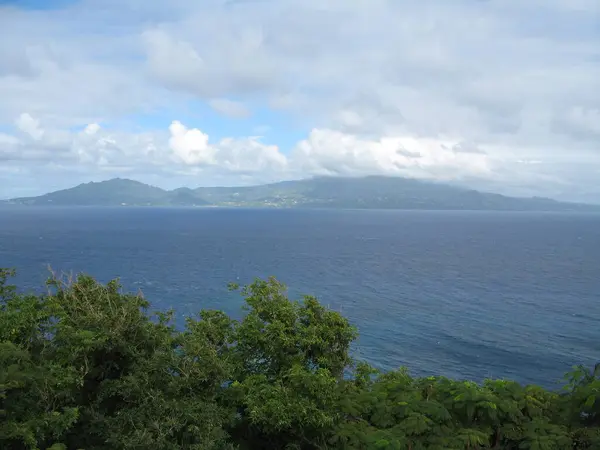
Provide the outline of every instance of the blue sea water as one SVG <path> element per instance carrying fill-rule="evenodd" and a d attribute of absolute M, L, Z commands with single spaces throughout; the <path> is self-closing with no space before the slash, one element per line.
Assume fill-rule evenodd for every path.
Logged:
<path fill-rule="evenodd" d="M 479 381 L 485 377 L 506 377 L 557 388 L 564 372 L 576 364 L 592 365 L 600 360 L 600 214 L 389 211 L 345 211 L 137 208 L 4 208 L 0 210 L 0 267 L 17 267 L 19 284 L 29 289 L 41 288 L 51 266 L 55 271 L 87 272 L 104 281 L 118 276 L 127 290 L 141 289 L 156 309 L 174 308 L 179 316 L 192 314 L 202 308 L 218 308 L 240 318 L 242 298 L 227 290 L 227 282 L 249 283 L 256 277 L 275 276 L 289 286 L 291 295 L 314 294 L 328 306 L 345 314 L 361 333 L 353 355 L 385 370 L 405 366 L 418 375 L 440 374 Z"/>

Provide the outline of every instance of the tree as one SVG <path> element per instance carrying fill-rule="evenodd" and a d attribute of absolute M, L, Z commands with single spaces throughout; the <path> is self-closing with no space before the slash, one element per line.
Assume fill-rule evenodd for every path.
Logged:
<path fill-rule="evenodd" d="M 234 326 L 234 346 L 232 354 L 237 366 L 232 387 L 232 395 L 238 407 L 239 418 L 234 425 L 234 435 L 241 448 L 263 449 L 282 448 L 315 448 L 324 443 L 328 432 L 339 418 L 337 407 L 344 372 L 352 363 L 349 353 L 350 344 L 356 338 L 356 330 L 338 313 L 326 309 L 313 297 L 306 297 L 301 301 L 290 301 L 286 294 L 284 285 L 272 278 L 268 280 L 258 280 L 241 290 L 245 298 L 246 316 Z"/>
<path fill-rule="evenodd" d="M 71 280 L 51 276 L 45 295 L 22 294 L 8 282 L 15 272 L 0 268 L 0 448 L 10 450 L 39 449 L 63 450 L 288 449 L 336 449 L 461 450 L 490 449 L 517 450 L 600 449 L 600 364 L 592 370 L 579 366 L 570 373 L 563 393 L 505 380 L 487 380 L 480 384 L 437 376 L 413 377 L 406 368 L 383 373 L 350 358 L 350 347 L 358 333 L 343 316 L 322 306 L 313 296 L 290 301 L 284 285 L 274 279 L 258 280 L 243 288 L 245 316 L 235 321 L 220 311 L 201 311 L 178 328 L 174 325 L 172 311 L 151 313 L 149 304 L 142 296 L 123 292 L 117 280 L 103 284 L 84 274 Z"/>
<path fill-rule="evenodd" d="M 204 317 L 197 321 L 190 321 L 185 331 L 177 333 L 170 323 L 171 314 L 149 315 L 147 301 L 140 296 L 121 293 L 117 281 L 103 285 L 87 276 L 81 276 L 68 284 L 54 277 L 49 280 L 50 294 L 37 297 L 16 295 L 14 289 L 2 285 L 3 300 L 0 318 L 3 346 L 1 350 L 2 409 L 6 419 L 0 435 L 1 448 L 45 448 L 54 443 L 64 444 L 67 448 L 112 449 L 146 448 L 169 449 L 189 448 L 206 449 L 228 447 L 223 424 L 231 419 L 231 413 L 217 403 L 216 398 L 228 374 L 227 363 L 218 358 L 216 345 L 207 338 L 211 333 L 212 317 Z"/>

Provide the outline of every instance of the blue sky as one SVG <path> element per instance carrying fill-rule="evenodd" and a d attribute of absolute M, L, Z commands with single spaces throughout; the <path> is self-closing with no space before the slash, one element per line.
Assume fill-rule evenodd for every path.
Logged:
<path fill-rule="evenodd" d="M 64 8 L 77 2 L 73 0 L 4 0 L 0 1 L 0 5 L 10 6 L 24 10 L 51 10 Z"/>
<path fill-rule="evenodd" d="M 415 0 L 247 0 L 243 1 L 29 0 L 0 3 L 0 198 L 37 194 L 92 180 L 127 177 L 165 187 L 252 184 L 320 175 L 351 176 L 378 174 L 436 180 L 515 195 L 544 195 L 562 199 L 600 202 L 600 4 L 595 0 L 467 0 L 422 2 Z"/>

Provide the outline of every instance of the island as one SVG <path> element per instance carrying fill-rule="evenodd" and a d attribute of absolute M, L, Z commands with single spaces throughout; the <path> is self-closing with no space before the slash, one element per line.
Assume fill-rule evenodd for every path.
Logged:
<path fill-rule="evenodd" d="M 254 186 L 234 187 L 201 187 L 193 189 L 185 187 L 167 190 L 132 180 L 117 178 L 99 182 L 89 182 L 70 188 L 35 197 L 15 198 L 3 202 L 6 204 L 57 206 L 172 206 L 205 207 L 304 208 L 387 209 L 426 210 L 552 211 L 600 211 L 600 205 L 561 202 L 542 197 L 520 198 L 469 189 L 438 183 L 398 177 L 368 176 L 359 178 L 343 177 L 319 177 Z"/>

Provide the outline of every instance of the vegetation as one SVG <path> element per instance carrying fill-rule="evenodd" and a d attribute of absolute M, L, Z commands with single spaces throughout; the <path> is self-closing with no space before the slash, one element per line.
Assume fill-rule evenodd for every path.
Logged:
<path fill-rule="evenodd" d="M 21 295 L 10 283 L 11 271 L 0 270 L 0 448 L 4 450 L 37 449 L 112 449 L 200 449 L 205 450 L 242 449 L 532 449 L 600 449 L 600 365 L 593 372 L 580 367 L 570 375 L 563 393 L 503 380 L 488 380 L 481 384 L 438 377 L 413 378 L 405 369 L 383 374 L 350 359 L 349 348 L 357 333 L 341 315 L 325 308 L 312 296 L 295 302 L 288 299 L 284 287 L 274 279 L 258 280 L 244 288 L 246 315 L 238 322 L 219 311 L 202 311 L 195 317 L 187 319 L 183 330 L 174 327 L 172 313 L 151 313 L 144 297 L 122 292 L 116 280 L 105 285 L 83 274 L 70 282 L 52 276 L 46 295 Z"/>
<path fill-rule="evenodd" d="M 50 193 L 39 197 L 12 199 L 11 203 L 33 205 L 94 206 L 144 205 L 149 206 L 180 206 L 275 207 L 348 208 L 365 209 L 460 210 L 573 211 L 600 211 L 600 206 L 568 203 L 563 203 L 543 198 L 516 198 L 464 189 L 452 186 L 397 177 L 371 176 L 359 178 L 325 177 L 248 187 L 223 187 L 190 189 L 182 188 L 168 191 L 131 180 L 116 179 L 95 183 L 82 184 L 73 188 Z"/>

